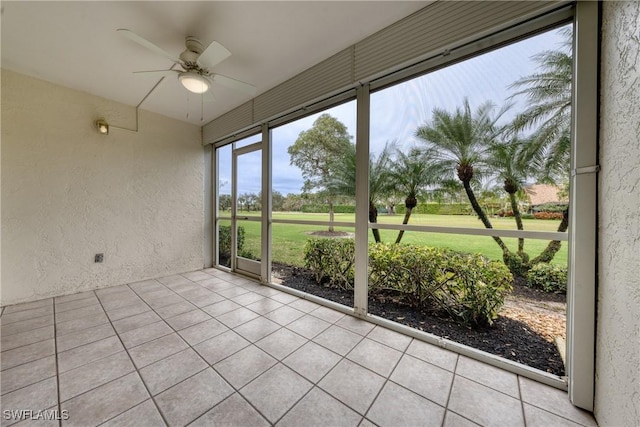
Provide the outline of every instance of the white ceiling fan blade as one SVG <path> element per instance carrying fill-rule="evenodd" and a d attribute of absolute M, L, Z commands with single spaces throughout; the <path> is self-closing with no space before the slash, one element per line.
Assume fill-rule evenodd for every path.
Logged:
<path fill-rule="evenodd" d="M 213 40 L 209 45 L 200 55 L 198 58 L 199 63 L 206 68 L 211 68 L 228 58 L 232 54 L 224 46 L 217 42 Z"/>
<path fill-rule="evenodd" d="M 212 78 L 213 82 L 217 83 L 235 90 L 241 91 L 250 95 L 255 95 L 257 88 L 251 84 L 225 76 L 218 74 L 214 74 Z"/>
<path fill-rule="evenodd" d="M 126 29 L 117 29 L 117 32 L 121 34 L 131 40 L 148 49 L 167 58 L 176 63 L 181 64 L 180 60 L 175 57 L 159 47 L 130 30 Z"/>
<path fill-rule="evenodd" d="M 135 71 L 132 73 L 137 74 L 148 74 L 161 75 L 168 76 L 175 75 L 175 73 L 180 73 L 180 71 L 178 70 L 147 70 L 143 71 Z"/>

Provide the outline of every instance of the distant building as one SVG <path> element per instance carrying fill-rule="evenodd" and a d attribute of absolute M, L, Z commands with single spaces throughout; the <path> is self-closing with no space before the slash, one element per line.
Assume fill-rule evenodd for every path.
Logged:
<path fill-rule="evenodd" d="M 537 212 L 539 206 L 550 203 L 559 205 L 564 204 L 568 204 L 567 200 L 562 200 L 560 196 L 559 197 L 560 188 L 554 185 L 542 184 L 535 184 L 525 188 L 525 192 L 529 203 L 529 212 Z"/>

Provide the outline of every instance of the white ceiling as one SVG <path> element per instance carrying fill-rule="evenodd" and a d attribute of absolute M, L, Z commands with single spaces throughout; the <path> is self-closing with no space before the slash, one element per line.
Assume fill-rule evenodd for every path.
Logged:
<path fill-rule="evenodd" d="M 138 104 L 159 80 L 159 76 L 133 75 L 134 70 L 168 69 L 173 65 L 170 60 L 146 50 L 115 31 L 119 28 L 128 28 L 176 56 L 184 50 L 184 39 L 187 35 L 198 37 L 205 46 L 214 39 L 231 51 L 232 56 L 214 68 L 215 72 L 251 83 L 262 93 L 313 65 L 427 5 L 429 1 L 364 1 L 342 2 L 335 1 L 259 2 L 230 1 L 224 2 L 157 2 L 153 1 L 125 2 L 10 2 L 2 1 L 1 64 L 4 68 L 134 106 Z M 217 85 L 213 88 L 215 100 L 204 97 L 204 119 L 201 123 L 201 96 L 186 91 L 174 77 L 167 77 L 142 104 L 141 108 L 195 124 L 203 124 L 247 101 L 251 96 Z"/>

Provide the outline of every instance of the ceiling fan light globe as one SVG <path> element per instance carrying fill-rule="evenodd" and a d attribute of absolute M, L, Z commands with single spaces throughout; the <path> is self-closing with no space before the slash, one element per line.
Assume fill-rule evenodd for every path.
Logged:
<path fill-rule="evenodd" d="M 206 92 L 209 88 L 209 81 L 204 77 L 196 73 L 190 72 L 184 72 L 186 73 L 181 73 L 178 77 L 182 85 L 188 90 L 194 93 L 200 94 Z"/>

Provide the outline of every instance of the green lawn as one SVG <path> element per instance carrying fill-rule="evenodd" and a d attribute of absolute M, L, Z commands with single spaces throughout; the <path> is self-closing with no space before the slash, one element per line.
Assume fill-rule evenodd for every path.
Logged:
<path fill-rule="evenodd" d="M 459 235 L 405 231 L 402 243 L 426 245 L 482 254 L 492 259 L 502 260 L 502 251 L 491 237 L 483 236 Z M 274 261 L 297 265 L 303 265 L 303 250 L 306 240 L 313 237 L 306 233 L 328 229 L 326 227 L 318 226 L 290 224 L 272 224 L 272 253 Z M 474 228 L 483 228 L 482 223 L 474 216 L 442 215 L 412 215 L 409 224 Z M 260 223 L 256 222 L 243 221 L 239 224 L 245 228 L 245 248 L 256 254 L 260 253 L 259 246 Z M 278 212 L 273 214 L 273 219 L 328 221 L 328 214 L 298 213 L 284 213 Z M 556 231 L 559 224 L 558 220 L 523 220 L 525 230 L 548 231 Z M 543 240 L 525 239 L 525 250 L 534 258 L 547 246 L 548 241 Z M 491 218 L 492 223 L 495 229 L 516 229 L 515 221 L 511 218 Z M 404 215 L 389 216 L 381 213 L 378 218 L 379 223 L 400 224 Z M 553 262 L 561 265 L 567 265 L 567 245 L 564 241 L 562 247 Z M 383 242 L 394 242 L 397 235 L 397 230 L 380 230 Z M 335 221 L 346 222 L 355 222 L 354 214 L 335 214 Z M 517 247 L 517 239 L 502 238 L 514 252 Z M 353 228 L 336 227 L 336 230 L 354 232 Z M 260 213 L 250 212 L 252 216 Z M 368 238 L 373 241 L 371 233 Z M 249 216 L 242 212 L 241 216 Z"/>

